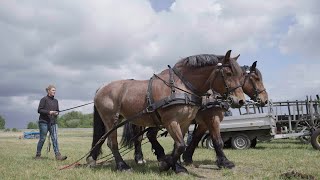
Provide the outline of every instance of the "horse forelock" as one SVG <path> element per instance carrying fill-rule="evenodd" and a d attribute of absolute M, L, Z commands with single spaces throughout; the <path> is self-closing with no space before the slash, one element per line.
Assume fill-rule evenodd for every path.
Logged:
<path fill-rule="evenodd" d="M 246 71 L 250 71 L 250 66 L 244 65 L 245 66 L 241 66 L 242 72 L 245 73 Z"/>
<path fill-rule="evenodd" d="M 216 55 L 210 54 L 202 54 L 200 55 L 195 55 L 184 58 L 177 62 L 175 66 L 180 66 L 195 67 L 195 68 L 207 66 L 216 65 L 221 57 Z"/>

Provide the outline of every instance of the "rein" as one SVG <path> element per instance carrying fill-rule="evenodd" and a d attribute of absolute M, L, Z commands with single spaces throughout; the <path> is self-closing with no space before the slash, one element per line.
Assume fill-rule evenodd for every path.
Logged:
<path fill-rule="evenodd" d="M 59 169 L 59 170 L 63 170 L 68 168 L 72 166 L 77 164 L 79 161 L 83 159 L 90 154 L 93 150 L 98 145 L 108 137 L 113 131 L 122 126 L 134 120 L 147 112 L 147 109 L 145 109 L 143 110 L 131 117 L 125 120 L 124 120 L 116 125 L 102 136 L 96 144 L 91 148 L 89 152 L 88 152 L 83 156 L 74 162 L 70 164 Z"/>
<path fill-rule="evenodd" d="M 91 103 L 88 103 L 81 105 L 70 108 L 59 111 L 57 112 L 62 112 L 70 110 L 84 106 L 95 103 L 93 102 L 89 102 Z"/>

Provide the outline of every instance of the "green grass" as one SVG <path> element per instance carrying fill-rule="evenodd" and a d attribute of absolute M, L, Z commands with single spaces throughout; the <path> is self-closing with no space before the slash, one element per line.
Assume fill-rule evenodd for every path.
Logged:
<path fill-rule="evenodd" d="M 92 137 L 92 129 L 74 130 L 70 131 L 65 129 L 59 129 L 59 142 L 61 153 L 68 155 L 68 160 L 61 162 L 55 161 L 53 150 L 46 154 L 47 142 L 44 146 L 42 153 L 44 159 L 38 160 L 33 159 L 36 149 L 37 139 L 21 139 L 17 138 L 24 132 L 6 132 L 0 131 L 0 179 L 103 179 L 204 179 L 281 179 L 280 175 L 293 170 L 303 174 L 308 174 L 320 179 L 320 173 L 319 169 L 320 161 L 320 152 L 313 149 L 310 145 L 302 144 L 297 140 L 276 140 L 266 143 L 258 143 L 256 149 L 240 150 L 224 149 L 225 155 L 237 165 L 233 170 L 226 169 L 218 170 L 214 163 L 215 159 L 215 155 L 214 151 L 202 148 L 198 148 L 193 157 L 195 166 L 187 167 L 190 174 L 187 176 L 176 175 L 172 170 L 161 174 L 158 169 L 158 165 L 155 157 L 150 150 L 151 148 L 149 143 L 143 146 L 144 154 L 147 164 L 143 166 L 136 165 L 133 160 L 133 151 L 123 157 L 135 172 L 127 173 L 115 171 L 113 161 L 102 167 L 92 169 L 83 167 L 64 170 L 58 170 L 59 168 L 72 163 L 88 152 L 90 148 Z M 165 148 L 167 153 L 171 152 L 173 140 L 168 137 L 158 139 Z M 104 143 L 103 150 L 105 155 L 111 153 L 109 149 Z M 85 164 L 85 159 L 80 162 Z"/>

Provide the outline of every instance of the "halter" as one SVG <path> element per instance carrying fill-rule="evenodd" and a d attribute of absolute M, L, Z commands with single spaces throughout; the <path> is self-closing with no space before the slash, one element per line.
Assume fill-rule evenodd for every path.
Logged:
<path fill-rule="evenodd" d="M 267 90 L 265 88 L 261 90 L 258 90 L 255 83 L 253 81 L 251 77 L 251 74 L 255 71 L 246 71 L 246 73 L 244 81 L 242 86 L 244 86 L 248 78 L 250 82 L 254 89 L 255 94 L 254 95 L 254 96 L 252 100 L 257 101 L 259 100 L 258 95 Z"/>
<path fill-rule="evenodd" d="M 225 76 L 223 72 L 223 67 L 227 67 L 231 68 L 231 65 L 230 64 L 226 64 L 222 65 L 223 64 L 219 63 L 217 65 L 221 76 L 223 80 L 224 86 L 226 90 L 226 92 L 222 94 L 222 96 L 225 100 L 226 99 L 230 96 L 230 94 L 233 92 L 238 88 L 242 87 L 242 85 L 239 85 L 232 88 L 228 86 L 228 84 L 226 82 Z M 217 76 L 215 76 L 214 80 L 210 82 L 210 88 L 214 93 L 214 90 L 212 88 L 212 82 L 214 82 L 215 81 Z"/>

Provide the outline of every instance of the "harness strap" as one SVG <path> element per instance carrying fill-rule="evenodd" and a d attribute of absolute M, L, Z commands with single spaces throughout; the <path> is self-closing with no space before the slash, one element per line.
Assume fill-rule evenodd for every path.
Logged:
<path fill-rule="evenodd" d="M 154 78 L 154 76 L 152 76 L 149 81 L 148 85 L 147 96 L 147 102 L 148 104 L 146 109 L 148 113 L 149 112 L 151 117 L 157 126 L 157 127 L 161 126 L 162 123 L 160 114 L 158 112 L 156 108 L 155 109 L 153 105 L 154 103 L 152 89 L 152 85 Z"/>
<path fill-rule="evenodd" d="M 170 65 L 168 65 L 169 71 L 169 82 L 171 89 L 171 93 L 175 93 L 175 86 L 174 82 L 173 71 Z"/>
<path fill-rule="evenodd" d="M 178 77 L 186 86 L 186 87 L 194 93 L 200 96 L 201 96 L 202 93 L 195 89 L 191 83 L 184 78 L 181 74 L 176 68 L 177 67 L 173 67 L 172 69 L 173 71 Z M 170 65 L 169 68 L 170 70 Z"/>
<path fill-rule="evenodd" d="M 183 93 L 174 93 L 167 97 L 166 97 L 150 105 L 150 109 L 155 109 L 153 110 L 160 108 L 165 108 L 173 105 L 182 104 L 192 105 L 197 106 L 201 106 L 202 98 L 197 96 Z"/>
<path fill-rule="evenodd" d="M 228 103 L 223 101 L 217 100 L 212 100 L 214 101 L 210 101 L 203 105 L 200 109 L 200 111 L 202 111 L 213 108 L 221 108 L 227 111 L 230 107 Z"/>

